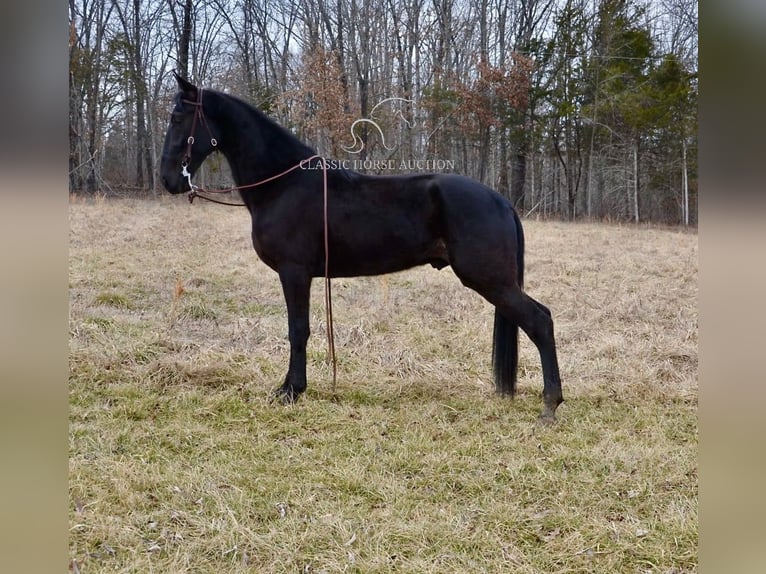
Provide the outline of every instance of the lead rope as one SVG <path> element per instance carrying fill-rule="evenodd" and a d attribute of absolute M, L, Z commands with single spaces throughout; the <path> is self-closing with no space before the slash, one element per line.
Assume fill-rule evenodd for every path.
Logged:
<path fill-rule="evenodd" d="M 182 176 L 186 177 L 190 190 L 187 195 L 189 202 L 193 203 L 194 199 L 198 197 L 207 201 L 223 205 L 244 207 L 245 203 L 231 203 L 215 200 L 202 194 L 202 193 L 213 194 L 224 194 L 255 187 L 263 185 L 274 180 L 278 179 L 299 168 L 303 168 L 303 166 L 312 160 L 318 158 L 323 159 L 323 170 L 326 169 L 324 160 L 318 153 L 301 161 L 297 164 L 275 175 L 260 181 L 250 184 L 222 189 L 202 189 L 191 182 L 191 174 L 187 171 L 187 166 L 182 163 Z M 326 173 L 325 175 L 325 196 L 326 194 Z"/>
<path fill-rule="evenodd" d="M 328 213 L 328 199 L 327 168 L 326 163 L 322 157 L 323 184 L 324 192 L 324 235 L 325 257 L 325 300 L 328 348 L 328 355 L 331 361 L 332 369 L 332 392 L 333 400 L 336 396 L 337 368 L 337 364 L 334 341 L 334 330 L 332 306 L 332 301 L 331 282 L 329 272 L 329 236 Z"/>
<path fill-rule="evenodd" d="M 210 190 L 202 189 L 192 183 L 190 174 L 185 163 L 182 163 L 182 176 L 186 177 L 191 191 L 187 194 L 190 204 L 197 197 L 222 205 L 233 206 L 244 206 L 244 203 L 230 203 L 217 200 L 199 193 L 228 193 L 232 191 L 256 187 L 277 179 L 299 168 L 314 159 L 318 158 L 322 161 L 323 184 L 323 216 L 325 259 L 325 270 L 324 274 L 325 286 L 325 301 L 328 349 L 328 360 L 332 367 L 332 397 L 336 398 L 337 370 L 337 361 L 335 352 L 331 281 L 329 273 L 329 238 L 327 165 L 325 160 L 317 154 L 299 162 L 294 166 L 278 174 L 252 184 L 244 185 L 221 190 Z"/>

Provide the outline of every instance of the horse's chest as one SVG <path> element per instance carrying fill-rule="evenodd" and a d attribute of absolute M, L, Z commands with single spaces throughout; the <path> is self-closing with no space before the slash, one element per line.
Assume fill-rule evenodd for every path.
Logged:
<path fill-rule="evenodd" d="M 256 218 L 253 223 L 252 238 L 253 247 L 261 260 L 273 269 L 277 270 L 285 261 L 312 268 L 316 263 L 317 244 L 302 226 L 295 224 L 289 224 L 279 221 L 275 224 L 270 220 L 262 221 Z"/>
<path fill-rule="evenodd" d="M 254 225 L 252 233 L 252 243 L 255 251 L 259 258 L 271 268 L 276 269 L 278 260 L 278 254 L 275 253 L 270 241 L 268 235 Z"/>

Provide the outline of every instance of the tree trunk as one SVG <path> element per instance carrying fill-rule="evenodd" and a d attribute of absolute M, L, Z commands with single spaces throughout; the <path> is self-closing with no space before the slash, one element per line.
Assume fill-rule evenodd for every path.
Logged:
<path fill-rule="evenodd" d="M 588 219 L 592 217 L 593 189 L 592 185 L 593 169 L 593 160 L 595 137 L 597 129 L 597 117 L 599 101 L 599 66 L 596 66 L 595 84 L 594 93 L 593 114 L 590 123 L 591 127 L 588 157 L 588 168 L 586 193 L 587 215 Z"/>
<path fill-rule="evenodd" d="M 189 57 L 192 29 L 192 22 L 193 0 L 185 0 L 182 23 L 181 35 L 179 41 L 178 66 L 178 73 L 185 78 L 189 78 Z"/>
<path fill-rule="evenodd" d="M 638 141 L 635 141 L 633 147 L 633 179 L 632 192 L 634 216 L 635 223 L 639 223 L 640 219 L 639 212 L 639 184 L 638 161 Z"/>
<path fill-rule="evenodd" d="M 683 224 L 687 227 L 689 224 L 689 199 L 688 178 L 687 149 L 686 138 L 682 134 L 682 212 Z"/>
<path fill-rule="evenodd" d="M 490 138 L 490 126 L 481 126 L 479 136 L 480 139 L 479 144 L 479 166 L 477 179 L 483 183 L 488 184 L 487 175 L 489 160 Z"/>
<path fill-rule="evenodd" d="M 72 77 L 70 73 L 69 110 L 69 193 L 78 191 L 81 186 L 81 181 L 78 175 L 80 160 L 78 150 L 79 135 L 78 130 L 81 125 L 78 108 L 75 104 L 76 100 L 72 83 Z"/>
<path fill-rule="evenodd" d="M 509 177 L 508 160 L 509 162 L 508 153 L 508 138 L 505 130 L 502 130 L 500 140 L 500 149 L 498 187 L 501 193 L 507 197 L 509 197 Z"/>
<path fill-rule="evenodd" d="M 344 113 L 350 113 L 350 101 L 348 79 L 346 72 L 345 59 L 345 46 L 343 32 L 342 1 L 338 0 L 337 4 L 338 22 L 337 42 L 338 42 L 336 57 L 341 76 L 340 80 L 343 92 L 343 109 Z"/>
<path fill-rule="evenodd" d="M 525 150 L 523 144 L 526 142 L 518 141 L 517 148 L 511 156 L 511 170 L 510 193 L 510 201 L 514 206 L 522 204 L 524 196 L 524 185 L 526 177 L 527 164 Z"/>
<path fill-rule="evenodd" d="M 140 16 L 141 0 L 134 0 L 133 5 L 134 10 L 133 19 L 133 77 L 136 99 L 136 187 L 154 189 L 154 183 L 152 157 L 146 126 L 146 100 L 147 92 L 144 77 L 144 71 L 141 52 L 141 21 Z"/>
<path fill-rule="evenodd" d="M 74 17 L 75 10 L 73 0 L 69 0 L 70 20 L 69 53 L 69 192 L 72 193 L 80 190 L 82 183 L 79 174 L 79 166 L 81 162 L 79 150 L 79 144 L 81 137 L 80 133 L 82 129 L 81 112 L 81 103 L 77 95 L 77 87 L 74 75 L 77 45 L 77 33 Z"/>

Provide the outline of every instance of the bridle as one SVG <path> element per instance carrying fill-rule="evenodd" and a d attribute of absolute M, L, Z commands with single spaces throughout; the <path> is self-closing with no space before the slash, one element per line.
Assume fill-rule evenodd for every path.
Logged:
<path fill-rule="evenodd" d="M 210 143 L 215 148 L 218 144 L 210 129 L 205 117 L 202 100 L 203 88 L 199 87 L 196 101 L 181 98 L 181 101 L 195 107 L 190 134 L 187 140 L 186 152 L 181 161 L 181 175 L 186 178 L 190 189 L 187 197 L 191 204 L 197 196 L 213 203 L 230 206 L 245 206 L 245 203 L 230 203 L 217 200 L 199 193 L 214 194 L 229 193 L 233 191 L 257 187 L 278 179 L 297 169 L 302 169 L 314 159 L 320 159 L 323 175 L 323 201 L 325 264 L 325 298 L 328 350 L 332 368 L 333 394 L 334 396 L 337 377 L 337 363 L 334 342 L 334 329 L 332 307 L 331 281 L 329 275 L 329 243 L 328 220 L 328 195 L 327 162 L 321 155 L 315 154 L 302 160 L 297 164 L 277 174 L 254 183 L 222 189 L 211 190 L 201 188 L 192 183 L 191 174 L 188 170 L 196 127 L 198 122 L 205 126 L 210 137 Z"/>
<path fill-rule="evenodd" d="M 181 99 L 182 102 L 194 106 L 194 114 L 190 134 L 187 139 L 187 145 L 185 154 L 182 159 L 181 164 L 182 168 L 181 173 L 183 177 L 186 177 L 192 191 L 198 189 L 191 181 L 191 175 L 187 169 L 191 158 L 192 147 L 195 141 L 194 136 L 198 120 L 206 128 L 210 137 L 210 142 L 213 147 L 217 147 L 218 141 L 214 138 L 205 118 L 202 101 L 203 93 L 203 88 L 199 87 L 196 101 L 185 99 Z"/>

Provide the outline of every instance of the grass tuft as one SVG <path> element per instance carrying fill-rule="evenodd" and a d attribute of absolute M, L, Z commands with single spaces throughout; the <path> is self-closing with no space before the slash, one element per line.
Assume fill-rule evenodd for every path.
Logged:
<path fill-rule="evenodd" d="M 114 292 L 101 292 L 95 298 L 95 304 L 112 307 L 120 309 L 131 309 L 132 305 L 128 297 Z"/>

